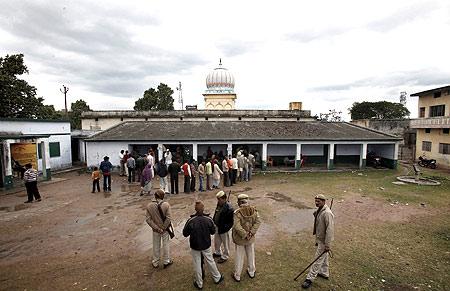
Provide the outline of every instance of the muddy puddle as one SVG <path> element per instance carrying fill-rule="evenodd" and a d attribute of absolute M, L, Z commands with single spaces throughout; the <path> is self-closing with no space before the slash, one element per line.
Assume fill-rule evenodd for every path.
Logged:
<path fill-rule="evenodd" d="M 294 207 L 301 210 L 304 209 L 312 209 L 300 202 L 296 201 L 295 201 L 290 197 L 284 194 L 277 192 L 270 192 L 265 195 L 265 198 L 268 198 L 273 200 L 277 202 L 286 203 L 290 204 L 289 205 L 289 206 Z"/>

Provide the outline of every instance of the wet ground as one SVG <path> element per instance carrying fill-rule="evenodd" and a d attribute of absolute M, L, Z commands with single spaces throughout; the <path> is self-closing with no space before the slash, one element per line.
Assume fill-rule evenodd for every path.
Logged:
<path fill-rule="evenodd" d="M 25 205 L 26 194 L 23 190 L 9 195 L 0 195 L 0 290 L 149 290 L 153 287 L 151 277 L 155 275 L 155 271 L 151 266 L 150 261 L 152 232 L 145 222 L 145 208 L 152 197 L 139 195 L 140 189 L 138 183 L 128 184 L 123 177 L 113 176 L 112 193 L 91 193 L 91 182 L 88 174 L 68 173 L 55 177 L 56 183 L 40 184 L 40 190 L 43 201 Z M 247 183 L 241 183 L 225 190 L 231 190 L 231 202 L 236 208 L 236 196 L 241 193 L 247 193 L 251 198 L 251 203 L 260 210 L 263 223 L 257 235 L 258 248 L 268 247 L 281 235 L 292 235 L 310 231 L 313 223 L 313 199 L 307 199 L 294 195 L 298 190 L 296 184 L 290 185 L 286 179 L 280 179 L 268 184 L 262 174 Z M 207 212 L 213 212 L 216 204 L 215 191 L 198 193 L 170 195 L 166 198 L 172 206 L 173 220 L 176 236 L 171 242 L 171 250 L 175 260 L 190 260 L 188 243 L 181 233 L 183 227 L 193 210 L 194 201 L 200 199 L 204 201 Z M 406 219 L 412 210 L 404 211 L 393 210 L 381 202 L 350 193 L 348 200 L 335 202 L 352 204 L 351 211 L 336 211 L 336 215 L 344 223 L 355 217 L 369 220 L 389 218 L 395 220 Z M 392 215 L 386 216 L 386 211 L 390 211 Z M 153 188 L 160 184 L 154 181 Z"/>

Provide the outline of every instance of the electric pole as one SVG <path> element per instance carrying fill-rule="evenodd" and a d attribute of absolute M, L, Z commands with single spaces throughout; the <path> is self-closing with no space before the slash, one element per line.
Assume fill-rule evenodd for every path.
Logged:
<path fill-rule="evenodd" d="M 65 112 L 66 116 L 68 115 L 67 102 L 67 93 L 69 90 L 69 88 L 64 85 L 63 84 L 63 88 L 60 88 L 60 91 L 64 94 L 65 104 Z"/>

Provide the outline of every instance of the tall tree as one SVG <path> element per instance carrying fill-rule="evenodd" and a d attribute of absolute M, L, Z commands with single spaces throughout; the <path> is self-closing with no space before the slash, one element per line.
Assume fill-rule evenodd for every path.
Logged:
<path fill-rule="evenodd" d="M 89 106 L 84 100 L 80 99 L 73 103 L 71 103 L 71 111 L 69 111 L 69 117 L 72 129 L 81 129 L 81 116 L 82 112 L 88 111 L 92 111 Z"/>
<path fill-rule="evenodd" d="M 23 60 L 24 54 L 17 54 L 15 55 L 6 55 L 4 58 L 0 56 L 0 95 L 2 102 L 2 106 L 0 106 L 0 117 L 15 118 L 43 118 L 52 119 L 62 117 L 55 110 L 53 105 L 44 105 L 43 102 L 44 98 L 36 96 L 36 88 L 30 85 L 24 80 L 17 77 L 29 72 Z"/>
<path fill-rule="evenodd" d="M 395 103 L 386 101 L 370 102 L 355 102 L 349 110 L 352 120 L 363 119 L 403 119 L 409 116 L 410 114 L 409 110 L 401 103 Z"/>
<path fill-rule="evenodd" d="M 165 84 L 160 83 L 156 90 L 153 87 L 145 91 L 142 98 L 139 98 L 135 103 L 134 110 L 140 111 L 153 110 L 173 110 L 174 108 L 173 104 L 174 100 L 172 96 L 174 92 L 170 87 Z"/>

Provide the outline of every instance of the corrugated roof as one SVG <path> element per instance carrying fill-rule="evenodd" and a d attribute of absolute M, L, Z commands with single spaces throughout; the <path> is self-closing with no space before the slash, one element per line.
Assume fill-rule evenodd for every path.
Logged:
<path fill-rule="evenodd" d="M 261 141 L 265 140 L 278 141 L 294 140 L 317 141 L 325 140 L 348 141 L 360 140 L 367 141 L 396 141 L 401 140 L 397 137 L 370 129 L 343 122 L 335 123 L 315 121 L 308 122 L 296 121 L 212 121 L 208 122 L 202 121 L 129 121 L 122 123 L 95 135 L 88 139 L 88 141 L 188 141 Z"/>

